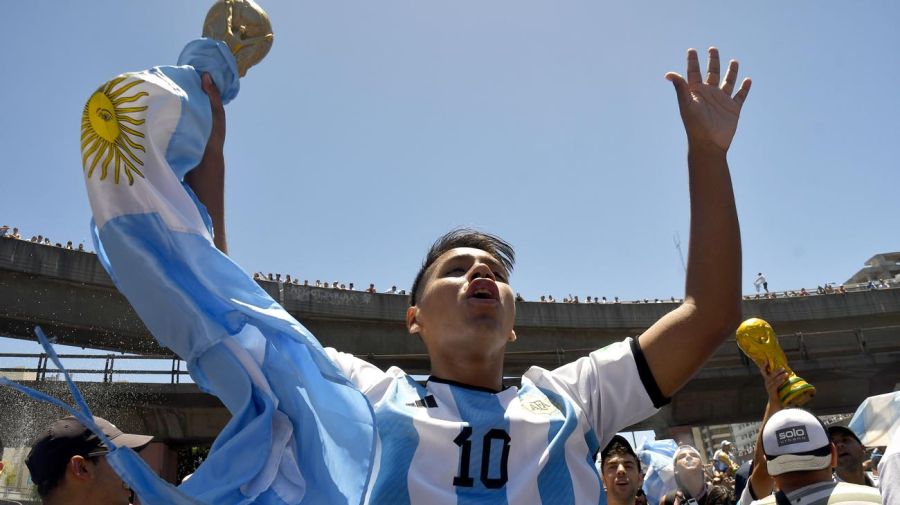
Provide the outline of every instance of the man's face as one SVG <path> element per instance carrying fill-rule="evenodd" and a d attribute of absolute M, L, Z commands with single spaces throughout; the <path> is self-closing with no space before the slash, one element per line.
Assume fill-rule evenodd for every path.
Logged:
<path fill-rule="evenodd" d="M 635 495 L 642 484 L 643 478 L 638 469 L 638 463 L 632 456 L 627 455 L 612 455 L 605 460 L 602 465 L 602 480 L 607 493 L 616 503 L 633 503 Z"/>
<path fill-rule="evenodd" d="M 701 474 L 703 470 L 702 465 L 702 461 L 699 456 L 699 454 L 692 450 L 681 450 L 677 455 L 674 464 L 675 473 L 680 475 L 695 474 Z"/>
<path fill-rule="evenodd" d="M 132 494 L 130 490 L 109 464 L 104 455 L 93 457 L 74 456 L 70 459 L 66 472 L 66 485 L 55 493 L 63 493 L 59 498 L 79 499 L 83 502 L 98 503 L 113 505 L 128 505 Z"/>
<path fill-rule="evenodd" d="M 471 248 L 455 248 L 441 255 L 426 271 L 416 306 L 409 309 L 407 317 L 410 332 L 419 333 L 432 355 L 448 350 L 466 349 L 478 354 L 502 352 L 507 342 L 515 339 L 513 328 L 515 317 L 514 293 L 508 283 L 508 273 L 499 261 L 483 250 Z"/>
<path fill-rule="evenodd" d="M 862 464 L 866 458 L 865 449 L 857 440 L 848 434 L 837 431 L 830 435 L 830 439 L 835 446 L 837 453 L 837 466 L 839 471 L 858 471 Z"/>
<path fill-rule="evenodd" d="M 132 492 L 109 464 L 105 457 L 98 457 L 90 460 L 95 464 L 97 478 L 95 482 L 96 490 L 105 498 L 101 503 L 129 505 Z"/>

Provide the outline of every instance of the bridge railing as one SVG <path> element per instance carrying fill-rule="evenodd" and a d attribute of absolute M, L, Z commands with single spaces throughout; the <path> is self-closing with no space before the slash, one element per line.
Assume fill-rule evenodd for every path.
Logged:
<path fill-rule="evenodd" d="M 803 361 L 812 366 L 822 366 L 837 358 L 845 360 L 860 359 L 896 359 L 900 350 L 900 325 L 885 325 L 802 332 L 779 333 L 780 344 L 790 359 Z M 59 354 L 67 369 L 78 382 L 100 382 L 193 383 L 185 362 L 170 355 L 88 354 Z M 0 373 L 16 380 L 36 381 L 61 380 L 59 371 L 45 353 L 36 354 L 20 353 L 0 353 Z M 505 364 L 510 367 L 526 367 L 536 363 L 545 363 L 545 366 L 562 365 L 592 352 L 596 348 L 568 347 L 549 347 L 545 349 L 506 351 Z M 416 366 L 427 362 L 427 355 L 420 353 L 395 354 L 383 353 L 364 353 L 357 356 L 383 368 L 396 365 L 414 374 L 427 372 L 417 371 Z M 721 346 L 705 365 L 703 373 L 718 373 L 722 370 L 751 367 L 750 360 L 733 346 Z M 17 367 L 8 366 L 18 360 Z M 728 373 L 741 373 L 739 369 Z"/>
<path fill-rule="evenodd" d="M 63 364 L 75 380 L 79 381 L 111 383 L 119 376 L 131 376 L 143 382 L 161 382 L 167 377 L 170 384 L 178 384 L 182 382 L 192 382 L 185 362 L 170 355 L 132 355 L 110 354 L 58 354 Z M 0 369 L 0 374 L 18 380 L 32 380 L 36 381 L 61 380 L 61 372 L 45 353 L 34 354 L 30 353 L 0 353 L 0 363 L 9 365 L 11 361 L 24 361 L 23 366 L 15 367 L 5 366 Z M 36 362 L 36 366 L 29 365 Z"/>

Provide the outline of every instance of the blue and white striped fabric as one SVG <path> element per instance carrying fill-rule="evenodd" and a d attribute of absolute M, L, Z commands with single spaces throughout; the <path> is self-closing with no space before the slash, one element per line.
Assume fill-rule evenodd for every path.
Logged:
<path fill-rule="evenodd" d="M 182 178 L 200 162 L 212 126 L 209 100 L 201 87 L 201 73 L 210 72 L 226 103 L 236 96 L 239 85 L 235 60 L 224 43 L 202 38 L 187 45 L 177 65 L 124 74 L 101 86 L 88 100 L 82 120 L 82 157 L 86 185 L 93 213 L 93 234 L 100 261 L 158 341 L 188 362 L 189 371 L 200 388 L 219 397 L 234 417 L 213 444 L 208 458 L 179 490 L 188 504 L 193 499 L 212 504 L 275 503 L 361 503 L 368 485 L 375 445 L 374 414 L 366 399 L 331 362 L 315 338 L 260 288 L 240 267 L 214 247 L 209 216 Z M 154 487 L 142 485 L 154 476 L 129 470 L 121 477 L 135 488 L 143 503 L 182 503 L 154 494 Z"/>
<path fill-rule="evenodd" d="M 594 462 L 595 455 L 618 431 L 657 412 L 638 372 L 633 351 L 637 347 L 631 339 L 611 345 L 552 371 L 532 366 L 522 378 L 521 384 L 498 392 L 433 378 L 423 386 L 396 367 L 384 371 L 351 355 L 326 348 L 330 357 L 367 396 L 375 408 L 378 430 L 378 455 L 368 503 L 397 505 L 412 504 L 443 505 L 490 504 L 533 505 L 603 503 L 602 484 Z"/>
<path fill-rule="evenodd" d="M 646 439 L 637 452 L 640 461 L 645 474 L 643 488 L 649 504 L 657 504 L 665 494 L 677 488 L 674 476 L 673 458 L 678 446 L 673 439 L 651 441 Z"/>
<path fill-rule="evenodd" d="M 893 392 L 866 398 L 860 405 L 849 422 L 848 426 L 860 439 L 863 444 L 868 447 L 887 446 L 895 430 L 900 430 L 900 391 Z"/>

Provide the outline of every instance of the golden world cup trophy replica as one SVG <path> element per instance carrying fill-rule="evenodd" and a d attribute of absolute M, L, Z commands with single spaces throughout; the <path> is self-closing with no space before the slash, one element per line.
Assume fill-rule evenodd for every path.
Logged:
<path fill-rule="evenodd" d="M 816 388 L 795 374 L 787 364 L 787 359 L 772 328 L 766 321 L 756 318 L 752 318 L 743 322 L 736 331 L 736 341 L 741 350 L 761 368 L 766 368 L 771 371 L 780 368 L 784 369 L 788 374 L 788 379 L 778 388 L 778 394 L 784 407 L 798 407 L 804 405 L 815 395 Z"/>
<path fill-rule="evenodd" d="M 141 71 L 124 73 L 100 86 L 89 99 L 83 110 L 81 126 L 82 161 L 89 192 L 103 190 L 102 186 L 91 185 L 90 181 L 133 185 L 146 179 L 148 168 L 163 165 L 174 172 L 179 180 L 199 163 L 211 130 L 210 102 L 202 86 L 203 75 L 208 74 L 219 93 L 223 104 L 227 104 L 238 95 L 240 87 L 239 79 L 268 53 L 273 43 L 272 27 L 268 15 L 252 0 L 217 0 L 209 10 L 203 25 L 203 37 L 189 42 L 182 51 L 175 66 L 161 66 Z M 172 118 L 180 118 L 177 123 L 169 124 Z M 165 159 L 157 159 L 159 153 L 165 153 Z"/>
<path fill-rule="evenodd" d="M 273 44 L 273 36 L 271 24 L 268 16 L 264 10 L 252 0 L 219 0 L 210 8 L 204 21 L 203 36 L 212 39 L 219 40 L 227 44 L 235 58 L 240 77 L 244 77 L 247 70 L 265 57 Z"/>

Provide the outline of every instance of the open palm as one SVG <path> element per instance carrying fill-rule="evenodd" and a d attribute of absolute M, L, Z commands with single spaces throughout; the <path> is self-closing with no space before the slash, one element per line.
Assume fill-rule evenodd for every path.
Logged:
<path fill-rule="evenodd" d="M 680 111 L 690 143 L 709 145 L 727 151 L 735 133 L 741 109 L 750 89 L 751 83 L 750 79 L 745 79 L 736 93 L 732 96 L 737 78 L 738 62 L 731 59 L 724 79 L 720 85 L 720 66 L 718 48 L 709 48 L 709 55 L 707 76 L 705 80 L 701 79 L 699 60 L 696 49 L 689 49 L 687 59 L 687 81 L 678 73 L 671 72 L 665 75 L 675 85 Z"/>

